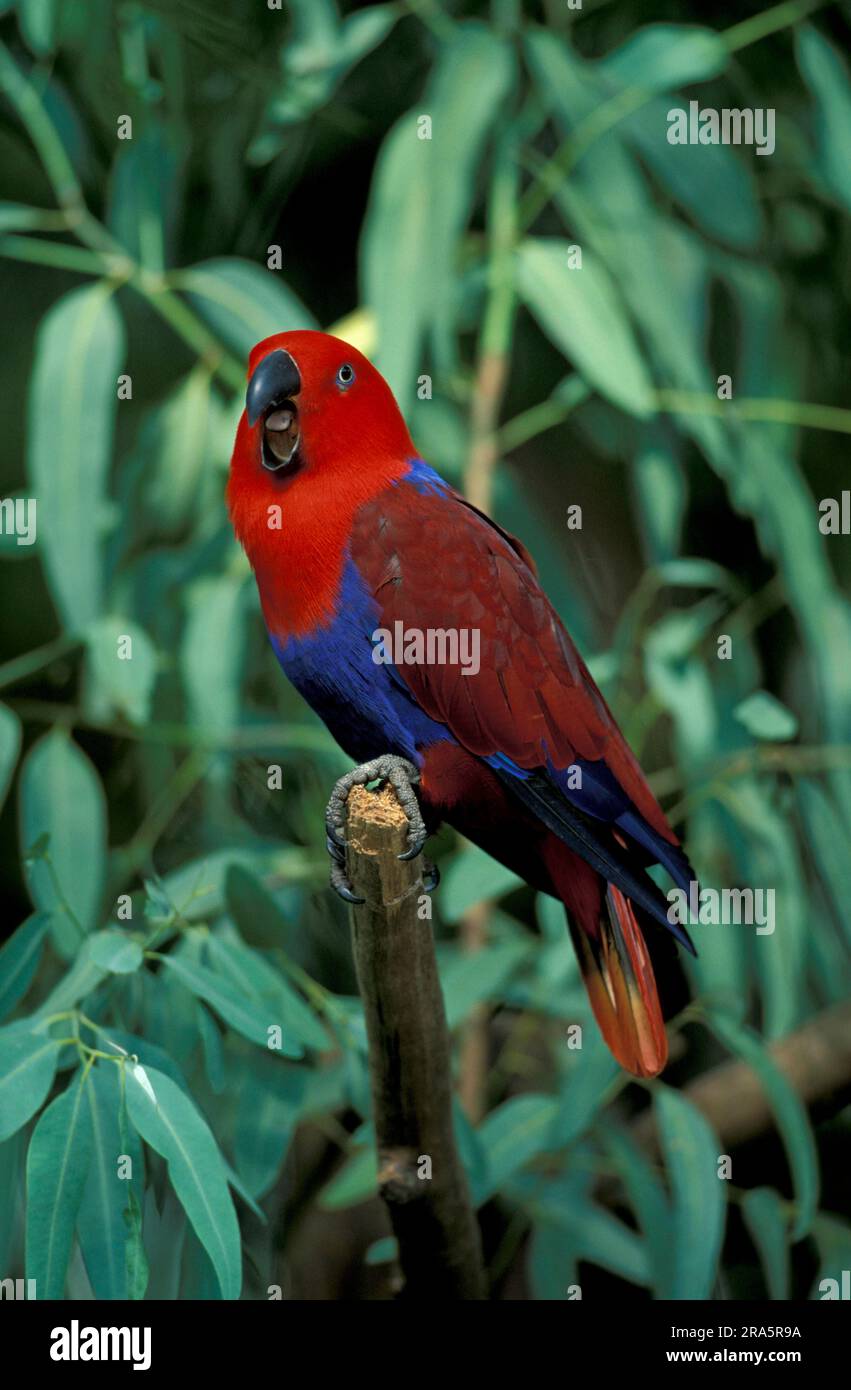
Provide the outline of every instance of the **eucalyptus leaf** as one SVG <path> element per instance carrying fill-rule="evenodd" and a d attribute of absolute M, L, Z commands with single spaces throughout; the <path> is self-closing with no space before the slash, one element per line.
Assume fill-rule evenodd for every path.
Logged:
<path fill-rule="evenodd" d="M 758 739 L 770 741 L 784 741 L 794 738 L 798 731 L 798 718 L 768 691 L 762 690 L 750 695 L 733 710 L 734 717 L 752 734 Z"/>
<path fill-rule="evenodd" d="M 39 1108 L 50 1090 L 56 1069 L 59 1052 L 58 1044 L 42 1031 L 0 1029 L 0 1143 L 17 1131 Z"/>
<path fill-rule="evenodd" d="M 15 713 L 5 705 L 0 705 L 0 808 L 3 803 L 14 771 L 21 745 L 21 728 L 20 721 Z"/>
<path fill-rule="evenodd" d="M 719 1146 L 710 1126 L 691 1102 L 668 1087 L 660 1086 L 654 1090 L 654 1105 L 662 1150 L 671 1189 L 673 1216 L 672 1280 L 664 1296 L 673 1300 L 705 1299 L 711 1296 L 716 1277 L 724 1230 L 725 1202 L 723 1183 L 718 1174 Z"/>
<path fill-rule="evenodd" d="M 63 733 L 54 730 L 37 741 L 25 756 L 20 777 L 20 839 L 25 855 L 40 837 L 48 837 L 47 858 L 39 858 L 30 866 L 29 889 L 35 907 L 50 914 L 52 940 L 63 957 L 70 958 L 86 934 L 95 926 L 100 907 L 105 871 L 106 839 L 106 815 L 104 794 L 95 768 L 80 748 Z"/>
<path fill-rule="evenodd" d="M 723 72 L 729 60 L 729 51 L 722 38 L 715 30 L 697 25 L 679 25 L 658 23 L 639 28 L 616 50 L 603 59 L 598 66 L 607 79 L 626 88 L 635 86 L 648 91 L 663 91 L 707 80 Z"/>
<path fill-rule="evenodd" d="M 590 248 L 585 248 L 581 267 L 570 267 L 570 243 L 554 238 L 540 239 L 528 238 L 518 248 L 518 282 L 520 295 L 546 334 L 587 381 L 605 397 L 623 409 L 642 418 L 653 413 L 653 385 L 613 280 Z"/>
<path fill-rule="evenodd" d="M 851 81 L 843 56 L 824 34 L 812 25 L 802 25 L 796 29 L 795 37 L 798 66 L 816 104 L 819 162 L 828 183 L 847 208 L 851 208 L 851 174 L 844 153 L 851 135 Z"/>
<path fill-rule="evenodd" d="M 818 1155 L 812 1130 L 806 1110 L 795 1090 L 777 1066 L 764 1044 L 752 1031 L 735 1020 L 716 1011 L 707 1016 L 707 1024 L 725 1046 L 750 1066 L 757 1074 L 771 1106 L 783 1141 L 795 1185 L 797 1208 L 792 1235 L 797 1240 L 808 1234 L 814 1220 L 819 1197 L 819 1172 Z"/>
<path fill-rule="evenodd" d="M 242 1281 L 239 1229 L 222 1157 L 207 1124 L 189 1098 L 164 1074 L 154 1069 L 131 1064 L 127 1068 L 127 1104 L 131 1121 L 145 1142 L 167 1160 L 171 1183 L 200 1241 L 209 1254 L 216 1272 L 223 1299 L 239 1298 Z"/>
<path fill-rule="evenodd" d="M 759 1253 L 769 1294 L 772 1299 L 784 1301 L 789 1298 L 790 1280 L 790 1259 L 787 1241 L 787 1223 L 780 1198 L 772 1188 L 761 1187 L 745 1193 L 742 1203 L 742 1213 L 746 1224 Z"/>
<path fill-rule="evenodd" d="M 38 1298 L 42 1300 L 62 1298 L 77 1216 L 87 1175 L 92 1146 L 91 1117 L 85 1096 L 84 1069 L 79 1069 L 67 1087 L 44 1111 L 34 1129 L 27 1154 L 27 1197 L 26 1276 L 36 1280 Z"/>
<path fill-rule="evenodd" d="M 96 1297 L 100 1299 L 140 1298 L 141 1271 L 135 1223 L 144 1186 L 142 1149 L 138 1136 L 129 1125 L 122 1134 L 121 1107 L 123 1103 L 118 1063 L 100 1062 L 90 1071 L 85 1088 L 85 1102 L 88 1106 L 91 1126 L 91 1158 L 79 1210 L 77 1229 L 85 1266 Z"/>
<path fill-rule="evenodd" d="M 201 315 L 229 347 L 243 360 L 247 361 L 250 350 L 258 341 L 277 333 L 317 326 L 313 317 L 276 272 L 268 270 L 254 262 L 233 257 L 222 257 L 203 262 L 181 273 L 181 285 Z"/>
<path fill-rule="evenodd" d="M 143 964 L 143 955 L 141 945 L 126 933 L 116 929 L 95 933 L 88 941 L 88 951 L 89 957 L 95 966 L 102 970 L 121 975 L 135 972 Z"/>
<path fill-rule="evenodd" d="M 86 630 L 86 703 L 92 720 L 107 723 L 116 716 L 126 719 L 133 724 L 143 724 L 150 715 L 151 699 L 157 674 L 157 653 L 147 633 L 136 622 L 111 616 L 99 619 Z"/>
<path fill-rule="evenodd" d="M 0 948 L 0 1018 L 11 1012 L 26 994 L 38 968 L 46 935 L 50 924 L 49 915 L 37 913 L 29 917 Z"/>
<path fill-rule="evenodd" d="M 207 1003 L 235 1030 L 250 1041 L 264 1047 L 269 1045 L 269 1029 L 280 1025 L 280 1020 L 276 1015 L 276 1002 L 268 1002 L 251 993 L 242 991 L 218 974 L 196 963 L 185 961 L 173 955 L 162 957 L 163 966 L 185 985 L 188 990 Z M 286 1056 L 302 1056 L 304 1047 L 285 1031 L 282 1038 L 280 1051 Z"/>
<path fill-rule="evenodd" d="M 41 322 L 36 343 L 35 365 L 30 387 L 27 470 L 29 485 L 38 500 L 39 552 L 60 618 L 68 631 L 79 632 L 100 614 L 103 597 L 101 550 L 106 518 L 106 488 L 117 399 L 117 380 L 124 352 L 124 332 L 110 287 L 98 285 L 71 291 L 55 302 Z"/>

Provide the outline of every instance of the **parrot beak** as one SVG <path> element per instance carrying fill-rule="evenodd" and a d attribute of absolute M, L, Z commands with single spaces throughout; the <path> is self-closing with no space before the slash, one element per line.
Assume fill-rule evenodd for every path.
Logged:
<path fill-rule="evenodd" d="M 259 363 L 250 379 L 246 395 L 246 411 L 249 424 L 253 427 L 262 416 L 264 420 L 262 450 L 262 464 L 271 471 L 276 471 L 291 463 L 300 439 L 297 408 L 292 398 L 298 394 L 301 388 L 300 374 L 292 357 L 281 348 L 270 353 Z"/>

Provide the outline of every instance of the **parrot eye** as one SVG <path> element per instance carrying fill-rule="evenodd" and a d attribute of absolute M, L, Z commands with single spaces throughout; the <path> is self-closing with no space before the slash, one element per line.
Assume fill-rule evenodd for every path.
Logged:
<path fill-rule="evenodd" d="M 343 388 L 347 387 L 355 380 L 355 373 L 353 368 L 349 363 L 344 363 L 339 369 L 337 373 L 336 380 L 337 385 Z"/>

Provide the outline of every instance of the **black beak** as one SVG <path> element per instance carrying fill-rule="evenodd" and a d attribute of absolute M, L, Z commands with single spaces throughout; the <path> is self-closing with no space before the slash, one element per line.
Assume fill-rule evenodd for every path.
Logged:
<path fill-rule="evenodd" d="M 299 371 L 292 357 L 282 349 L 277 349 L 268 354 L 258 365 L 249 382 L 246 395 L 246 408 L 249 425 L 254 426 L 259 418 L 271 408 L 293 398 L 299 393 L 301 386 Z"/>

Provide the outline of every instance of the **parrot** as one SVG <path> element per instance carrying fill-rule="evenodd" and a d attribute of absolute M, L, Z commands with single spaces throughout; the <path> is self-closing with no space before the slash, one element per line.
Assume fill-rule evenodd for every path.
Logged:
<path fill-rule="evenodd" d="M 647 869 L 658 864 L 686 894 L 694 876 L 688 859 L 585 663 L 538 580 L 535 564 L 527 548 L 456 490 L 419 456 L 388 382 L 363 353 L 330 333 L 303 329 L 274 334 L 255 345 L 249 356 L 245 405 L 238 423 L 226 494 L 231 523 L 252 567 L 270 643 L 285 674 L 356 766 L 339 780 L 329 800 L 325 826 L 332 885 L 345 901 L 357 902 L 345 870 L 345 807 L 352 786 L 378 781 L 392 785 L 408 820 L 406 859 L 415 857 L 443 821 L 540 892 L 561 900 L 594 1017 L 619 1065 L 640 1078 L 658 1075 L 668 1060 L 666 1029 L 648 941 L 661 928 L 696 955 L 687 932 Z M 386 643 L 386 634 L 441 634 L 476 633 L 478 661 L 449 660 L 437 643 Z M 436 887 L 437 871 L 426 865 L 424 884 Z"/>

